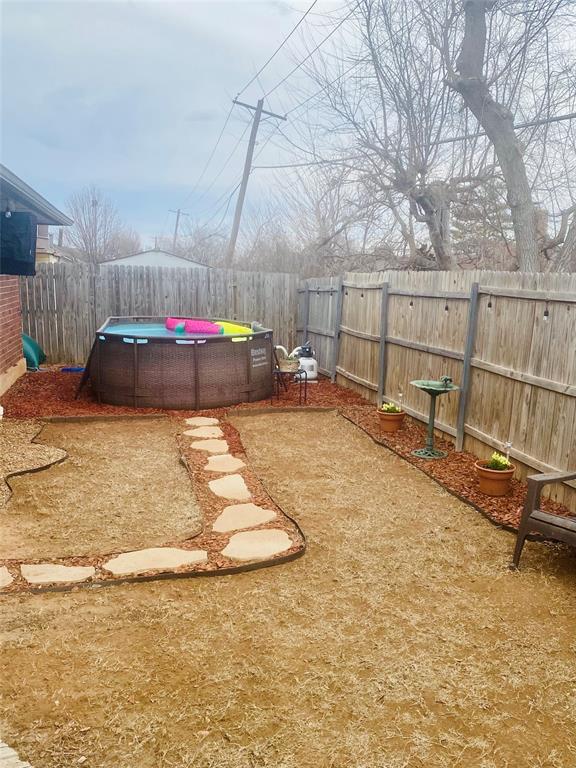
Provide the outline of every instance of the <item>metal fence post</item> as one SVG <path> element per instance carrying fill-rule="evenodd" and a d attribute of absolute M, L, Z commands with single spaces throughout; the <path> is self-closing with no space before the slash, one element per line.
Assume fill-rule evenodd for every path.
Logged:
<path fill-rule="evenodd" d="M 336 302 L 337 300 L 333 332 L 334 334 L 332 344 L 331 383 L 335 383 L 336 377 L 336 370 L 338 363 L 340 340 L 340 328 L 342 315 L 343 299 L 344 286 L 343 285 L 343 277 L 339 276 L 337 285 L 335 289 L 337 292 Z"/>
<path fill-rule="evenodd" d="M 378 408 L 382 405 L 385 393 L 386 375 L 386 343 L 388 316 L 389 283 L 387 282 L 382 284 L 381 293 L 380 330 L 378 370 Z"/>
<path fill-rule="evenodd" d="M 455 447 L 456 451 L 462 451 L 465 433 L 465 422 L 468 398 L 470 386 L 471 362 L 473 354 L 477 328 L 479 287 L 479 283 L 473 283 L 471 287 L 469 310 L 468 311 L 467 331 L 464 354 L 462 376 L 460 387 L 461 388 L 459 402 L 457 421 Z"/>
<path fill-rule="evenodd" d="M 305 290 L 304 313 L 303 331 L 302 344 L 304 344 L 307 340 L 308 331 L 310 308 L 310 289 L 309 282 L 307 279 L 305 282 Z"/>

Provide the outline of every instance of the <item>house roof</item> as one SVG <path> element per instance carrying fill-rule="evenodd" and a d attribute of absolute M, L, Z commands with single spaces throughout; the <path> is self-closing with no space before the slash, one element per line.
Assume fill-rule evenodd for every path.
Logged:
<path fill-rule="evenodd" d="M 183 262 L 183 265 L 193 265 L 206 268 L 209 268 L 208 265 L 186 258 L 172 252 L 159 248 L 151 248 L 129 254 L 125 256 L 108 259 L 100 262 L 102 264 L 112 264 L 123 261 L 125 259 L 130 259 L 148 254 L 152 254 L 170 257 L 172 259 L 177 259 Z"/>
<path fill-rule="evenodd" d="M 38 224 L 44 224 L 58 226 L 68 226 L 74 224 L 72 220 L 54 206 L 35 190 L 17 176 L 5 166 L 0 163 L 0 189 L 5 206 L 4 198 L 18 209 L 28 210 L 36 216 Z"/>

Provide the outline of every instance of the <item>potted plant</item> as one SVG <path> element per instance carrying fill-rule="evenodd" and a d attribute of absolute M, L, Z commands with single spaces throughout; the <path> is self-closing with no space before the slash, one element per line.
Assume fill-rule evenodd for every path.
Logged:
<path fill-rule="evenodd" d="M 490 496 L 503 496 L 507 494 L 510 488 L 512 478 L 515 471 L 515 467 L 506 456 L 495 451 L 489 461 L 478 461 L 474 464 L 479 481 L 479 490 L 483 493 Z"/>
<path fill-rule="evenodd" d="M 401 426 L 405 416 L 405 412 L 399 407 L 392 403 L 383 403 L 381 407 L 378 410 L 381 431 L 386 432 L 396 432 Z"/>

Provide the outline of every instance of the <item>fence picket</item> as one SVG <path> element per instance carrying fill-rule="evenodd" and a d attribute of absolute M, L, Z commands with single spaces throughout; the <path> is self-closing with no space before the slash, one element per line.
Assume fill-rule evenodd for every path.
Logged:
<path fill-rule="evenodd" d="M 234 272 L 166 267 L 103 266 L 76 263 L 72 264 L 38 264 L 36 277 L 23 277 L 20 284 L 23 330 L 37 340 L 51 363 L 83 364 L 86 360 L 96 331 L 109 316 L 137 315 L 164 316 L 168 315 L 236 317 L 242 321 L 257 320 L 274 330 L 276 339 L 292 348 L 296 343 L 297 281 L 296 275 Z"/>

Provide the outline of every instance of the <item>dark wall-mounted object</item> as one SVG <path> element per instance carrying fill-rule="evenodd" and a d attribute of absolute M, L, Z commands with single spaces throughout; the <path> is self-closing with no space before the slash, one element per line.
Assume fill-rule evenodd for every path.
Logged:
<path fill-rule="evenodd" d="M 34 276 L 35 272 L 36 239 L 37 231 L 37 221 L 35 216 L 26 212 L 11 212 L 8 217 L 3 210 L 0 214 L 0 274 Z"/>

